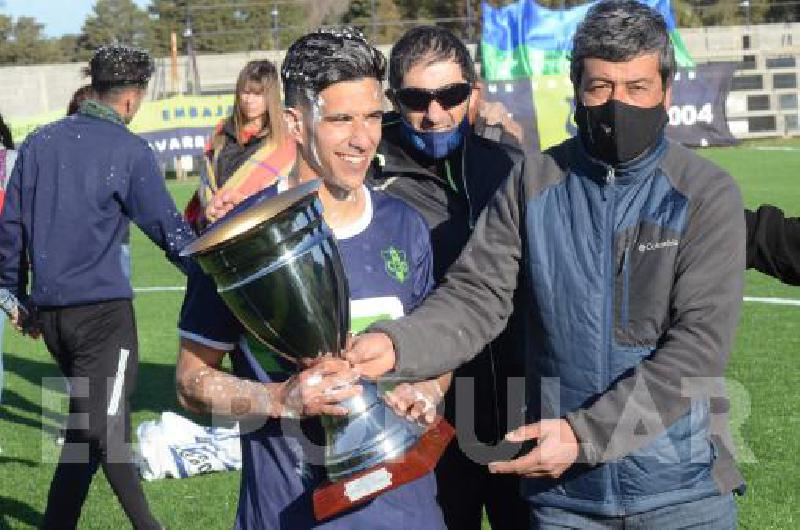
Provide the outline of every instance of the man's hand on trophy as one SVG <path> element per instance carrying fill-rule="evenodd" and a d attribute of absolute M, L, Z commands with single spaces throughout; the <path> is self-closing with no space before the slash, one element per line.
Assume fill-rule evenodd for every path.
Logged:
<path fill-rule="evenodd" d="M 395 367 L 395 353 L 393 344 L 389 336 L 383 333 L 366 333 L 357 336 L 349 343 L 347 349 L 344 353 L 344 357 L 357 369 L 364 378 L 375 380 Z"/>
<path fill-rule="evenodd" d="M 431 425 L 436 417 L 437 407 L 443 398 L 444 394 L 437 378 L 415 383 L 403 383 L 384 394 L 384 399 L 397 414 L 411 421 L 419 422 L 424 425 Z"/>
<path fill-rule="evenodd" d="M 348 414 L 348 409 L 339 403 L 361 393 L 362 387 L 356 384 L 361 374 L 351 366 L 349 362 L 343 359 L 331 358 L 324 358 L 311 367 L 304 370 L 287 380 L 282 391 L 283 417 L 302 417 L 318 415 L 344 415 Z"/>
<path fill-rule="evenodd" d="M 228 190 L 222 190 L 216 193 L 205 209 L 205 215 L 210 224 L 215 222 L 226 215 L 232 209 L 247 197 L 240 192 Z"/>

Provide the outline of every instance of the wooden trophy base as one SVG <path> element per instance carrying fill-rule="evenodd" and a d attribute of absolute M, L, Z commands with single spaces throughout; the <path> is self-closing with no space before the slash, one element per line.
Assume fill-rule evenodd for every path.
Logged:
<path fill-rule="evenodd" d="M 321 521 L 369 501 L 384 492 L 417 479 L 433 470 L 455 432 L 452 426 L 442 418 L 437 418 L 414 446 L 406 452 L 398 457 L 386 461 L 379 465 L 337 482 L 323 484 L 313 492 L 314 513 L 317 521 Z"/>

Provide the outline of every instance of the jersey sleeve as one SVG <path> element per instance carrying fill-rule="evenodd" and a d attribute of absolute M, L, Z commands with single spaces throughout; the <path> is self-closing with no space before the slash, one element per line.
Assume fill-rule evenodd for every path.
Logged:
<path fill-rule="evenodd" d="M 228 308 L 217 292 L 216 287 L 212 279 L 201 270 L 195 263 L 189 267 L 188 273 L 187 288 L 180 314 L 179 326 L 179 336 L 219 350 L 226 351 L 233 350 L 245 329 Z"/>
<path fill-rule="evenodd" d="M 185 221 L 168 192 L 154 155 L 149 148 L 143 146 L 142 151 L 133 163 L 129 189 L 126 197 L 122 198 L 124 211 L 154 243 L 164 251 L 168 259 L 185 272 L 188 267 L 188 260 L 179 255 L 180 251 L 194 239 L 194 232 Z"/>
<path fill-rule="evenodd" d="M 433 271 L 433 258 L 429 228 L 423 217 L 414 211 L 413 213 L 415 228 L 413 251 L 413 282 L 414 280 L 413 293 L 412 310 L 421 304 L 427 295 L 432 291 L 434 286 Z"/>
<path fill-rule="evenodd" d="M 773 205 L 761 205 L 755 212 L 745 209 L 745 217 L 747 229 L 747 247 L 746 252 L 747 268 L 753 268 L 763 273 L 776 278 L 785 283 L 793 285 L 800 285 L 800 217 L 791 218 L 785 216 L 783 211 Z"/>

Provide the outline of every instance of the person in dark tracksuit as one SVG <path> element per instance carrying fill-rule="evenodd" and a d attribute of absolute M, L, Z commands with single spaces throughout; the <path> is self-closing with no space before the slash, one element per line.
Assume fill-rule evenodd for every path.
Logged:
<path fill-rule="evenodd" d="M 747 268 L 751 268 L 778 279 L 786 284 L 795 285 L 800 285 L 800 217 L 786 217 L 783 211 L 773 205 L 761 205 L 755 211 L 745 210 L 745 219 L 747 227 Z"/>
<path fill-rule="evenodd" d="M 405 201 L 421 213 L 429 225 L 434 259 L 434 280 L 438 283 L 462 251 L 482 210 L 524 154 L 519 149 L 479 136 L 470 118 L 476 114 L 481 90 L 471 57 L 463 43 L 447 29 L 422 25 L 409 31 L 393 46 L 390 59 L 388 96 L 397 111 L 384 116 L 383 136 L 367 184 Z M 519 494 L 518 477 L 491 475 L 484 464 L 497 457 L 496 448 L 510 449 L 501 443 L 507 429 L 521 425 L 523 419 L 524 383 L 509 391 L 509 382 L 520 382 L 524 371 L 514 342 L 513 321 L 507 333 L 490 344 L 471 362 L 457 370 L 445 403 L 445 417 L 456 427 L 457 437 L 451 442 L 436 469 L 439 499 L 448 528 L 455 530 L 480 530 L 484 508 L 494 529 L 503 530 L 527 527 L 527 509 Z M 479 118 L 480 132 L 488 128 L 486 121 Z"/>
<path fill-rule="evenodd" d="M 126 126 L 138 109 L 153 69 L 151 57 L 141 50 L 116 45 L 97 49 L 88 68 L 96 98 L 82 102 L 77 113 L 36 130 L 23 144 L 8 186 L 4 208 L 0 218 L 0 287 L 26 303 L 27 311 L 14 313 L 11 320 L 20 328 L 33 329 L 21 316 L 38 314 L 38 326 L 62 373 L 71 380 L 70 401 L 66 440 L 52 481 L 41 527 L 45 529 L 75 529 L 94 473 L 100 466 L 134 528 L 147 530 L 162 528 L 149 510 L 128 445 L 131 435 L 129 399 L 137 382 L 138 348 L 131 287 L 120 262 L 121 241 L 131 219 L 173 262 L 179 263 L 179 252 L 194 236 L 168 194 L 153 153 L 144 140 L 129 132 Z M 20 263 L 28 257 L 32 276 L 29 300 L 18 283 L 28 272 Z"/>

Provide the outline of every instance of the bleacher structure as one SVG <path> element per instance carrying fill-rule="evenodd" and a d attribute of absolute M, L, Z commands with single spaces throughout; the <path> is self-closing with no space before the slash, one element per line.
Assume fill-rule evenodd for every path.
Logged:
<path fill-rule="evenodd" d="M 681 36 L 696 62 L 702 63 L 724 61 L 734 61 L 738 64 L 726 105 L 727 118 L 732 134 L 739 138 L 751 138 L 800 135 L 800 107 L 798 78 L 800 74 L 800 24 L 765 24 L 754 26 L 735 26 L 681 29 Z"/>

